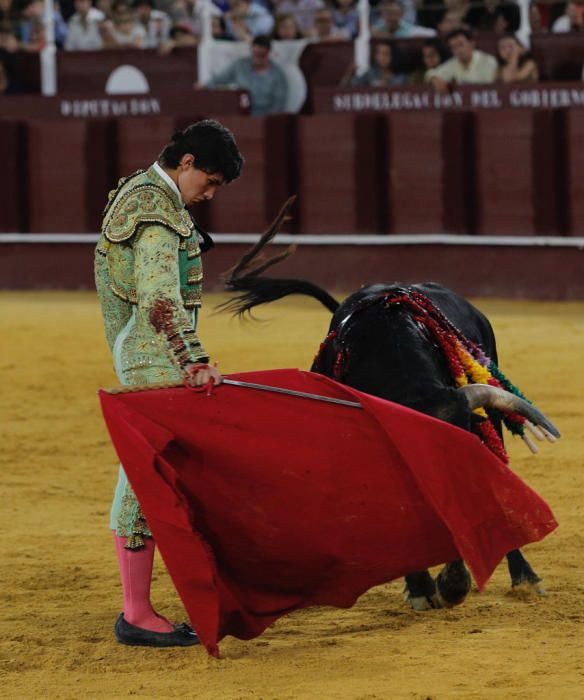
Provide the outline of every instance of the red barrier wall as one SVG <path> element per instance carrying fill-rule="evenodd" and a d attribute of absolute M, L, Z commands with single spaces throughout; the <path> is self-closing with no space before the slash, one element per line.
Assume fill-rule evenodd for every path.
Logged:
<path fill-rule="evenodd" d="M 385 201 L 383 195 L 383 180 L 384 136 L 382 119 L 375 115 L 303 117 L 298 118 L 298 177 L 300 229 L 305 232 L 318 233 L 341 233 L 377 232 L 385 230 Z"/>
<path fill-rule="evenodd" d="M 355 246 L 349 245 L 299 246 L 297 252 L 277 267 L 277 276 L 308 279 L 331 291 L 340 290 L 345 293 L 362 285 L 383 281 L 396 281 L 407 283 L 432 280 L 445 285 L 466 296 L 472 296 L 566 300 L 584 299 L 584 248 L 493 246 L 421 245 Z M 0 289 L 94 289 L 93 274 L 93 244 L 68 243 L 64 244 L 5 244 L 0 246 Z M 250 246 L 243 244 L 215 246 L 204 258 L 205 290 L 223 290 L 221 273 L 231 267 Z M 272 246 L 271 255 L 283 252 L 283 246 Z"/>
<path fill-rule="evenodd" d="M 113 123 L 105 120 L 86 120 L 69 123 L 58 120 L 46 121 L 31 121 L 26 124 L 27 147 L 27 180 L 20 182 L 19 200 L 26 196 L 24 210 L 28 216 L 28 229 L 32 232 L 90 232 L 98 229 L 107 191 L 115 181 L 115 163 L 111 157 L 115 153 Z M 1 230 L 10 230 L 11 223 L 2 217 Z"/>
<path fill-rule="evenodd" d="M 476 180 L 478 209 L 477 232 L 485 234 L 545 234 L 558 235 L 566 232 L 566 203 L 562 192 L 565 167 L 565 157 L 562 146 L 562 124 L 558 114 L 551 111 L 526 111 L 498 110 L 494 112 L 477 112 L 475 116 L 476 152 Z"/>
<path fill-rule="evenodd" d="M 574 234 L 584 235 L 584 110 L 568 110 L 566 118 L 567 184 L 566 189 L 570 206 L 569 217 L 569 231 Z"/>
<path fill-rule="evenodd" d="M 177 127 L 176 119 L 172 117 L 160 117 L 129 120 L 118 120 L 117 125 L 117 176 L 121 177 L 129 174 L 141 168 L 145 168 L 155 161 L 158 155 Z"/>
<path fill-rule="evenodd" d="M 79 122 L 68 124 L 58 121 L 47 122 L 31 121 L 28 125 L 28 173 L 30 228 L 31 232 L 76 232 L 86 230 L 87 192 L 87 175 L 88 167 L 86 152 L 88 122 Z"/>
<path fill-rule="evenodd" d="M 26 231 L 29 227 L 27 202 L 28 198 L 28 190 L 26 182 L 27 165 L 26 158 L 26 137 L 24 124 L 14 121 L 5 120 L 0 123 L 0 161 L 2 165 L 0 169 L 0 190 L 2 194 L 2 204 L 0 208 L 0 231 Z"/>
<path fill-rule="evenodd" d="M 475 129 L 473 114 L 462 112 L 445 113 L 443 118 L 442 141 L 442 148 L 444 161 L 443 202 L 443 216 L 444 230 L 449 233 L 461 233 L 474 234 L 476 230 L 476 218 L 477 211 L 475 165 Z"/>
<path fill-rule="evenodd" d="M 388 230 L 393 233 L 411 233 L 438 232 L 444 230 L 444 189 L 445 169 L 443 149 L 443 115 L 438 113 L 397 113 L 384 118 L 388 134 L 386 152 L 385 175 L 388 210 Z"/>
<path fill-rule="evenodd" d="M 217 201 L 196 213 L 202 226 L 218 232 L 253 232 L 263 230 L 289 195 L 299 194 L 290 231 L 309 233 L 448 233 L 584 235 L 582 177 L 583 110 L 500 110 L 299 116 L 281 115 L 265 118 L 221 117 L 234 132 L 247 161 L 243 178 L 219 191 Z M 0 131 L 0 157 L 5 165 L 0 174 L 8 196 L 0 211 L 0 231 L 65 232 L 96 232 L 108 191 L 115 186 L 119 177 L 151 164 L 176 128 L 183 128 L 192 117 L 161 116 L 120 119 L 5 121 Z"/>
<path fill-rule="evenodd" d="M 296 192 L 294 152 L 295 140 L 295 118 L 288 115 L 279 115 L 269 119 L 251 119 L 244 117 L 228 117 L 221 120 L 236 136 L 238 145 L 246 160 L 243 177 L 222 189 L 215 200 L 209 204 L 205 226 L 216 232 L 259 232 L 265 229 L 274 217 L 285 200 Z"/>
<path fill-rule="evenodd" d="M 540 78 L 544 80 L 581 80 L 584 54 L 584 40 L 581 32 L 570 33 L 548 34 L 543 33 L 531 35 L 531 47 L 534 58 L 540 70 Z"/>
<path fill-rule="evenodd" d="M 477 197 L 479 204 L 477 233 L 504 234 L 516 233 L 533 235 L 536 231 L 533 202 L 533 115 L 529 112 L 505 112 L 492 114 L 486 112 L 475 115 L 476 125 L 476 171 Z"/>

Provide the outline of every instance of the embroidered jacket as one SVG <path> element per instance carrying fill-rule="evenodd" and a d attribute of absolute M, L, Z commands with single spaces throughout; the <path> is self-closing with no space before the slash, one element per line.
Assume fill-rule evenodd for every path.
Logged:
<path fill-rule="evenodd" d="M 200 307 L 203 273 L 197 231 L 179 196 L 152 167 L 121 180 L 109 196 L 95 258 L 96 283 L 104 317 L 107 339 L 114 356 L 120 381 L 127 383 L 148 383 L 166 380 L 190 363 L 209 359 L 196 336 L 196 310 Z"/>

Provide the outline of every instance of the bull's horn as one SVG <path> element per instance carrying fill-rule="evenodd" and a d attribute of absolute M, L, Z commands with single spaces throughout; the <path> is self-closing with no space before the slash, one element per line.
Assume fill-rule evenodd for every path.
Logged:
<path fill-rule="evenodd" d="M 500 388 L 484 384 L 470 384 L 460 388 L 467 399 L 471 410 L 482 407 L 517 413 L 525 417 L 535 425 L 540 427 L 556 438 L 560 438 L 560 433 L 550 420 L 533 405 L 515 395 Z"/>

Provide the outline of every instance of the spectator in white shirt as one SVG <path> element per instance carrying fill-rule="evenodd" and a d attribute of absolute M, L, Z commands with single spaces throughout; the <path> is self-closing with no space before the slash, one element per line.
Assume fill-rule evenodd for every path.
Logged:
<path fill-rule="evenodd" d="M 67 37 L 65 43 L 65 49 L 71 51 L 84 51 L 99 50 L 103 48 L 103 42 L 100 30 L 100 24 L 105 20 L 105 15 L 99 10 L 93 7 L 91 0 L 75 0 L 74 6 L 76 11 L 69 20 Z"/>
<path fill-rule="evenodd" d="M 456 29 L 446 36 L 446 41 L 453 57 L 438 67 L 426 72 L 425 78 L 426 82 L 430 82 L 437 91 L 443 93 L 448 92 L 450 83 L 463 84 L 470 84 L 491 83 L 495 81 L 498 67 L 497 60 L 491 55 L 476 49 L 472 34 L 466 29 Z"/>
<path fill-rule="evenodd" d="M 162 44 L 168 41 L 170 37 L 170 31 L 172 23 L 168 14 L 162 11 L 155 9 L 155 4 L 154 0 L 135 0 L 133 6 L 137 19 L 145 29 L 146 33 L 145 48 L 157 48 Z"/>
<path fill-rule="evenodd" d="M 556 19 L 552 26 L 552 32 L 557 33 L 562 33 L 580 31 L 584 30 L 584 3 L 568 2 L 565 8 L 565 14 Z"/>

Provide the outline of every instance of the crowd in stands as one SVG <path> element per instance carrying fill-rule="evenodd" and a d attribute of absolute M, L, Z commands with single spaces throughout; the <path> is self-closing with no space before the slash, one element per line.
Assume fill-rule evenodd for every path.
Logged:
<path fill-rule="evenodd" d="M 427 82 L 442 92 L 450 83 L 503 82 L 538 80 L 538 68 L 528 51 L 514 36 L 520 25 L 520 9 L 514 0 L 370 0 L 371 35 L 377 42 L 373 51 L 371 68 L 364 75 L 357 75 L 353 66 L 349 68 L 341 84 L 360 86 L 399 85 Z M 328 42 L 354 39 L 359 32 L 359 14 L 356 0 L 213 0 L 211 7 L 212 34 L 216 40 L 246 42 L 250 45 L 250 58 L 240 59 L 220 75 L 215 76 L 209 87 L 231 84 L 253 90 L 256 104 L 273 104 L 260 112 L 279 110 L 283 99 L 281 85 L 284 78 L 279 68 L 270 59 L 270 40 L 298 40 Z M 56 2 L 53 20 L 56 46 L 65 51 L 85 51 L 118 48 L 155 49 L 164 55 L 181 46 L 196 46 L 201 37 L 203 0 L 62 0 Z M 43 0 L 0 0 L 0 94 L 11 91 L 11 55 L 18 51 L 39 52 L 46 44 Z M 581 31 L 584 40 L 584 0 L 534 2 L 530 4 L 529 14 L 532 33 Z M 391 39 L 425 38 L 419 69 L 406 71 Z M 476 49 L 473 36 L 477 31 L 499 35 L 497 58 Z"/>
<path fill-rule="evenodd" d="M 61 0 L 55 3 L 54 23 L 56 46 L 69 50 L 90 50 L 124 47 L 165 49 L 166 45 L 195 45 L 202 33 L 202 0 Z M 215 39 L 250 42 L 259 35 L 285 40 L 303 38 L 326 41 L 354 39 L 359 31 L 359 14 L 356 0 L 212 0 L 212 29 Z M 463 28 L 479 32 L 514 33 L 520 28 L 520 10 L 514 0 L 370 0 L 371 31 L 373 36 L 386 39 L 399 38 L 445 36 L 454 29 Z M 0 0 L 0 48 L 6 51 L 37 51 L 45 45 L 44 0 Z M 530 3 L 531 32 L 567 32 L 584 30 L 584 0 L 546 1 Z"/>

